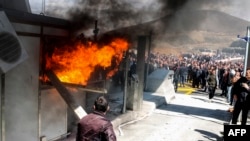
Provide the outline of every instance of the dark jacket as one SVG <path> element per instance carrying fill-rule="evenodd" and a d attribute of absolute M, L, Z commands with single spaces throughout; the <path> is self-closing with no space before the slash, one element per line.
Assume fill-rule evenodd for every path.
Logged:
<path fill-rule="evenodd" d="M 112 123 L 106 118 L 105 118 L 103 114 L 95 111 L 93 113 L 89 114 L 81 119 L 78 124 L 77 130 L 76 141 L 90 141 L 95 140 L 92 138 L 97 138 L 101 136 L 102 140 L 100 141 L 116 141 L 116 137 L 115 132 L 114 132 Z"/>
<path fill-rule="evenodd" d="M 209 87 L 216 87 L 217 85 L 216 76 L 213 74 L 209 74 L 207 78 L 207 82 Z"/>
<path fill-rule="evenodd" d="M 250 102 L 250 91 L 246 89 L 244 87 L 243 88 L 241 84 L 243 83 L 247 83 L 249 87 L 250 85 L 250 81 L 246 79 L 248 78 L 244 77 L 241 77 L 234 85 L 234 89 L 232 89 L 233 94 L 236 94 L 239 101 L 241 102 L 248 101 Z M 248 102 L 248 106 L 250 107 L 250 105 Z"/>

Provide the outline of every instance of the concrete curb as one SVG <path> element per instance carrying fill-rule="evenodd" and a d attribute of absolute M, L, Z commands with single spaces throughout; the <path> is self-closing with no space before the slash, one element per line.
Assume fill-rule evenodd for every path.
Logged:
<path fill-rule="evenodd" d="M 142 109 L 139 111 L 134 111 L 128 110 L 124 113 L 120 115 L 117 116 L 112 120 L 111 121 L 115 129 L 119 130 L 120 127 L 126 124 L 133 123 L 131 122 L 139 120 L 149 115 L 158 107 L 164 104 L 166 104 L 168 103 L 175 98 L 174 94 L 173 93 L 170 97 L 169 95 L 167 96 L 161 93 L 154 93 L 144 92 L 144 95 Z"/>

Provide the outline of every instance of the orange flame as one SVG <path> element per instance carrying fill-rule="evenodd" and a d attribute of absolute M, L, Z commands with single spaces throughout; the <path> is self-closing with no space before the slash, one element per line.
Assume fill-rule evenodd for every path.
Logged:
<path fill-rule="evenodd" d="M 128 49 L 129 45 L 127 41 L 123 39 L 117 38 L 107 45 L 100 47 L 96 44 L 89 42 L 87 46 L 79 42 L 74 47 L 70 46 L 66 46 L 55 49 L 51 57 L 46 56 L 46 69 L 52 69 L 60 80 L 61 81 L 70 83 L 86 85 L 89 78 L 90 78 L 91 74 L 95 69 L 96 66 L 100 66 L 104 68 L 109 68 L 112 64 L 112 58 L 115 58 L 116 61 L 115 68 L 114 68 L 108 72 L 106 77 L 111 77 L 115 72 L 120 62 L 122 61 L 123 53 L 125 51 Z"/>

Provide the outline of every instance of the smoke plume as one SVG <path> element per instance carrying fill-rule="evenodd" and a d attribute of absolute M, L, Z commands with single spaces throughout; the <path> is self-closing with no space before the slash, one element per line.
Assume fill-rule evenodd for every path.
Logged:
<path fill-rule="evenodd" d="M 40 9 L 44 6 L 45 14 L 51 16 L 57 17 L 70 20 L 75 24 L 75 29 L 80 29 L 86 31 L 89 29 L 94 27 L 94 21 L 98 19 L 98 23 L 101 28 L 100 32 L 104 32 L 122 27 L 125 27 L 155 20 L 167 15 L 174 14 L 180 18 L 185 17 L 185 9 L 186 10 L 216 10 L 227 13 L 240 18 L 248 20 L 250 15 L 249 8 L 250 1 L 246 0 L 219 0 L 221 1 L 215 0 L 144 0 L 140 1 L 136 0 L 118 0 L 120 1 L 112 0 L 62 0 L 59 2 L 56 0 L 44 0 L 44 4 L 40 2 Z M 39 10 L 38 1 L 34 0 L 30 0 L 31 6 L 34 5 L 33 11 L 39 12 L 44 10 Z M 190 15 L 186 15 L 193 19 L 196 17 L 190 17 Z M 88 32 L 92 35 L 92 30 Z"/>
<path fill-rule="evenodd" d="M 99 27 L 101 27 L 100 32 L 104 32 L 124 27 L 136 25 L 155 20 L 167 15 L 181 8 L 188 0 L 145 0 L 141 1 L 135 0 L 123 0 L 119 1 L 113 0 L 83 0 L 75 1 L 65 0 L 61 4 L 54 0 L 50 0 L 50 1 L 46 3 L 46 14 L 66 19 L 71 20 L 74 26 L 74 29 L 78 29 L 86 32 L 91 34 L 94 26 L 94 21 L 98 20 Z"/>

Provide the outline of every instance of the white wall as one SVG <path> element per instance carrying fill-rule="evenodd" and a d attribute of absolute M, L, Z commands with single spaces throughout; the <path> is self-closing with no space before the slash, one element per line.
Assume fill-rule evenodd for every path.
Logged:
<path fill-rule="evenodd" d="M 66 104 L 60 95 L 55 88 L 51 89 L 43 90 L 41 92 L 41 108 L 40 112 L 41 118 L 41 127 L 40 125 L 41 132 L 40 136 L 42 137 L 43 135 L 48 140 L 56 139 L 62 135 L 67 133 L 67 106 Z"/>
<path fill-rule="evenodd" d="M 39 55 L 40 39 L 36 37 L 19 36 L 20 40 L 27 52 L 29 57 L 23 62 L 18 65 L 9 71 L 5 75 L 5 120 L 6 124 L 5 133 L 6 141 L 13 141 L 17 140 L 24 141 L 34 141 L 38 140 L 38 98 L 39 83 L 38 79 L 39 75 Z"/>

